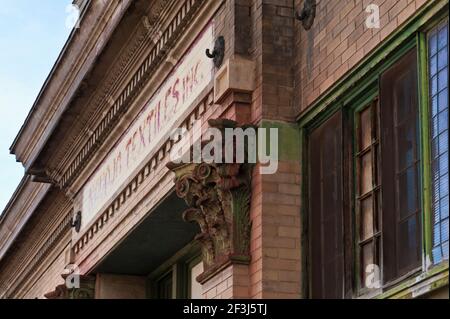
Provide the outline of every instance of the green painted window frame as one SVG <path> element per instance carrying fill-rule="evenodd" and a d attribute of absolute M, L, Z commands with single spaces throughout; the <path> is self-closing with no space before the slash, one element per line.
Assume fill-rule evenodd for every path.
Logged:
<path fill-rule="evenodd" d="M 432 193 L 433 188 L 432 181 L 432 162 L 431 121 L 431 108 L 430 85 L 429 60 L 429 51 L 428 34 L 436 27 L 445 21 L 449 22 L 449 18 L 448 13 L 439 16 L 428 23 L 417 35 L 417 45 L 419 53 L 419 86 L 421 89 L 420 101 L 421 109 L 420 119 L 423 130 L 422 139 L 422 144 L 424 163 L 423 167 L 424 171 L 424 204 L 425 220 L 426 226 L 424 230 L 424 239 L 426 244 L 425 249 L 428 266 L 435 263 L 432 256 L 433 242 L 433 230 L 434 226 L 433 222 Z"/>
<path fill-rule="evenodd" d="M 147 279 L 147 299 L 159 299 L 163 298 L 158 294 L 159 282 L 170 273 L 172 277 L 172 299 L 190 299 L 190 287 L 191 283 L 190 272 L 193 267 L 202 261 L 201 248 L 197 242 L 192 242 L 172 256 L 170 259 L 165 262 L 149 275 Z"/>
<path fill-rule="evenodd" d="M 339 110 L 353 123 L 352 141 L 354 149 L 356 121 L 354 119 L 355 112 L 362 109 L 379 94 L 379 75 L 390 67 L 411 49 L 416 48 L 418 57 L 419 115 L 420 138 L 419 145 L 419 155 L 421 160 L 420 171 L 420 180 L 422 215 L 422 248 L 424 260 L 420 274 L 424 279 L 437 274 L 442 271 L 447 273 L 444 279 L 439 277 L 439 284 L 448 285 L 448 261 L 434 266 L 431 259 L 433 240 L 432 236 L 431 179 L 431 140 L 429 135 L 430 121 L 430 111 L 428 69 L 428 53 L 427 32 L 448 17 L 448 0 L 440 2 L 432 1 L 422 7 L 419 12 L 381 44 L 379 48 L 367 56 L 354 70 L 337 83 L 304 112 L 298 119 L 300 134 L 300 140 L 302 176 L 302 203 L 308 203 L 308 182 L 309 178 L 307 153 L 308 145 L 307 136 L 313 130 L 322 124 Z M 398 292 L 399 287 L 412 286 L 418 282 L 411 279 L 416 273 L 402 277 L 392 285 L 385 287 L 375 292 L 370 296 L 364 291 L 359 291 L 359 256 L 355 255 L 357 242 L 355 237 L 353 243 L 354 269 L 352 274 L 356 287 L 353 288 L 353 297 L 393 297 L 404 292 Z M 308 269 L 308 263 L 309 253 L 307 249 L 309 239 L 308 226 L 308 205 L 302 205 L 301 214 L 303 221 L 302 251 L 303 269 Z M 309 270 L 302 273 L 303 283 L 302 294 L 306 297 L 310 296 L 309 287 Z M 352 189 L 352 204 L 355 203 L 355 189 Z M 356 220 L 356 212 L 353 204 L 352 219 Z M 355 163 L 353 163 L 353 171 L 355 176 Z"/>

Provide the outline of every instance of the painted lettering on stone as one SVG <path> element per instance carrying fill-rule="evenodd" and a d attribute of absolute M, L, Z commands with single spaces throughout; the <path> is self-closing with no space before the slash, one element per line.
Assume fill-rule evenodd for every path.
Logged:
<path fill-rule="evenodd" d="M 176 122 L 209 84 L 213 79 L 213 62 L 204 56 L 205 50 L 213 46 L 214 38 L 211 24 L 199 37 L 191 48 L 171 73 L 146 105 L 130 127 L 83 188 L 82 197 L 83 228 L 90 223 L 97 213 L 107 205 L 111 199 L 115 197 L 129 177 L 136 173 L 135 171 L 141 168 L 146 158 L 161 141 L 163 137 L 173 129 Z"/>

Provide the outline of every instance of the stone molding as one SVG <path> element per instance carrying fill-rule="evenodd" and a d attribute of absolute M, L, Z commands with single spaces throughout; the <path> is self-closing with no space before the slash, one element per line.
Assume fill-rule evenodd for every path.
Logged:
<path fill-rule="evenodd" d="M 28 173 L 31 168 L 56 122 L 60 119 L 61 115 L 67 107 L 68 103 L 75 91 L 75 87 L 81 85 L 83 77 L 88 73 L 89 64 L 95 60 L 94 55 L 101 50 L 105 38 L 109 37 L 112 31 L 131 1 L 131 0 L 120 1 L 91 1 L 81 20 L 81 28 L 73 30 L 57 61 L 34 104 L 21 129 L 10 148 L 11 153 L 16 154 L 16 160 L 22 162 Z M 83 28 L 83 32 L 78 31 Z"/>
<path fill-rule="evenodd" d="M 134 99 L 142 89 L 147 81 L 153 74 L 152 72 L 163 62 L 169 50 L 174 46 L 184 29 L 194 16 L 205 0 L 187 0 L 179 10 L 159 39 L 126 86 L 110 108 L 106 113 L 99 125 L 94 129 L 92 134 L 88 141 L 83 146 L 67 169 L 62 175 L 59 184 L 62 188 L 67 188 L 76 177 L 80 174 L 82 170 L 87 164 L 89 160 L 126 112 Z"/>
<path fill-rule="evenodd" d="M 52 253 L 52 250 L 60 241 L 69 230 L 72 216 L 72 212 L 68 212 L 62 221 L 47 239 L 42 247 L 40 247 L 36 254 L 26 261 L 26 265 L 26 266 L 17 265 L 16 270 L 22 269 L 17 277 L 11 277 L 12 282 L 8 289 L 7 295 L 15 296 L 18 292 L 23 286 L 26 281 L 29 277 L 30 273 L 36 270 L 41 263 Z M 23 264 L 25 261 L 21 260 Z"/>
<path fill-rule="evenodd" d="M 96 128 L 103 119 L 101 118 L 109 109 L 114 102 L 112 97 L 123 92 L 121 91 L 117 92 L 121 86 L 125 86 L 127 77 L 130 76 L 128 70 L 134 70 L 138 60 L 143 54 L 147 47 L 152 47 L 157 44 L 153 39 L 158 29 L 155 23 L 166 11 L 172 9 L 173 1 L 167 0 L 158 0 L 153 4 L 152 11 L 150 18 L 144 15 L 142 21 L 134 32 L 131 40 L 124 51 L 113 64 L 110 71 L 105 74 L 105 78 L 89 99 L 87 103 L 88 115 L 85 120 L 81 120 L 83 129 L 76 134 L 70 136 L 69 143 L 67 143 L 57 151 L 55 155 L 57 159 L 57 167 L 51 171 L 43 172 L 43 176 L 48 176 L 51 183 L 59 184 L 64 173 L 67 167 L 72 164 L 74 156 L 78 155 L 77 150 L 86 144 L 86 137 L 94 133 L 89 129 L 92 127 Z M 85 83 L 80 86 L 85 86 Z"/>
<path fill-rule="evenodd" d="M 227 96 L 231 93 L 247 93 L 251 94 L 254 90 L 256 85 L 255 74 L 255 63 L 253 61 L 236 56 L 232 59 L 228 59 L 221 68 L 220 68 L 215 77 L 215 88 L 214 92 L 215 96 L 215 103 L 222 103 Z"/>

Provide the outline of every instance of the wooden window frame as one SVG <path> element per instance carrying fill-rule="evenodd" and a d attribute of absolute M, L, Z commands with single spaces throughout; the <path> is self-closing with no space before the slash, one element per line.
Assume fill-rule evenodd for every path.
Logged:
<path fill-rule="evenodd" d="M 339 263 L 334 263 L 335 267 L 332 271 L 325 269 L 324 255 L 323 253 L 326 248 L 321 243 L 320 248 L 313 249 L 317 243 L 317 233 L 313 233 L 313 229 L 320 230 L 321 241 L 326 232 L 329 237 L 331 232 L 324 231 L 323 213 L 328 211 L 322 204 L 324 203 L 323 198 L 309 201 L 307 206 L 315 205 L 319 209 L 321 214 L 315 219 L 309 217 L 308 227 L 311 231 L 308 240 L 308 246 L 309 252 L 308 257 L 310 264 L 314 264 L 318 258 L 322 268 L 318 269 L 312 265 L 309 269 L 311 275 L 309 279 L 310 292 L 311 296 L 316 295 L 329 296 L 326 298 L 331 298 L 332 292 L 330 292 L 331 285 L 324 285 L 324 279 L 325 273 L 335 273 L 341 271 L 343 277 L 334 281 L 334 287 L 336 294 L 340 293 L 335 289 L 342 285 L 342 295 L 345 295 L 347 288 L 345 277 L 346 271 L 348 267 L 345 254 L 348 250 L 345 244 L 346 243 L 345 236 L 349 236 L 346 220 L 348 219 L 345 213 L 343 200 L 345 193 L 344 181 L 349 179 L 344 178 L 345 170 L 342 164 L 346 162 L 343 142 L 345 138 L 345 134 L 343 125 L 345 120 L 344 112 L 336 112 L 320 125 L 322 129 L 319 131 L 316 129 L 310 131 L 308 135 L 312 138 L 312 134 L 319 133 L 318 139 L 323 139 L 323 125 L 331 125 L 331 128 L 336 130 L 331 134 L 327 134 L 328 140 L 332 137 L 339 136 L 339 139 L 332 139 L 333 148 L 339 142 L 339 153 L 333 153 L 340 164 L 336 170 L 330 170 L 331 165 L 326 165 L 325 170 L 322 165 L 322 161 L 315 160 L 310 162 L 308 166 L 309 171 L 313 170 L 313 165 L 320 165 L 319 173 L 322 175 L 309 180 L 309 190 L 320 188 L 320 194 L 330 194 L 337 191 L 342 195 L 336 201 L 340 202 L 339 215 L 332 220 L 340 227 L 334 230 L 334 235 L 343 240 L 335 248 L 337 254 L 333 256 L 339 258 Z M 333 181 L 339 180 L 338 183 L 328 183 L 322 181 L 323 172 L 329 173 L 328 178 L 333 175 Z M 327 148 L 308 148 L 308 158 L 312 156 L 317 156 L 317 152 Z M 316 282 L 323 285 L 319 290 L 316 285 L 313 285 L 313 279 L 314 275 L 318 280 Z M 324 191 L 322 187 L 329 188 L 329 184 L 335 185 L 334 191 Z M 328 215 L 328 219 L 333 216 Z M 338 205 L 335 201 L 334 205 Z M 323 286 L 327 286 L 326 290 Z"/>
<path fill-rule="evenodd" d="M 424 239 L 425 245 L 424 249 L 426 256 L 427 267 L 432 267 L 429 265 L 436 265 L 433 259 L 433 238 L 434 218 L 432 198 L 433 185 L 432 180 L 432 160 L 431 115 L 432 114 L 431 107 L 430 84 L 429 61 L 429 49 L 428 36 L 431 31 L 445 21 L 450 22 L 448 13 L 440 15 L 424 27 L 417 35 L 417 42 L 419 53 L 419 86 L 421 90 L 420 95 L 421 114 L 420 115 L 422 128 L 424 132 L 422 135 L 421 146 L 423 150 L 424 188 Z M 440 262 L 442 263 L 449 262 L 444 260 Z"/>
<path fill-rule="evenodd" d="M 338 102 L 336 107 L 325 114 L 321 114 L 317 121 L 313 121 L 311 125 L 307 127 L 303 133 L 305 149 L 306 151 L 308 143 L 307 139 L 311 132 L 323 123 L 338 111 L 342 112 L 344 120 L 343 127 L 343 135 L 349 137 L 345 140 L 352 142 L 352 148 L 346 148 L 346 142 L 343 143 L 344 147 L 343 153 L 349 160 L 350 165 L 343 165 L 344 176 L 347 176 L 347 189 L 343 189 L 344 197 L 348 200 L 342 205 L 352 211 L 351 217 L 351 221 L 345 221 L 348 218 L 344 212 L 344 222 L 352 225 L 352 243 L 345 242 L 346 270 L 352 269 L 352 274 L 349 276 L 346 272 L 344 284 L 346 288 L 344 294 L 347 298 L 362 297 L 368 297 L 379 294 L 394 286 L 408 278 L 421 272 L 422 266 L 416 268 L 405 274 L 399 276 L 389 282 L 385 282 L 383 276 L 384 271 L 383 266 L 383 245 L 380 241 L 380 279 L 382 283 L 380 289 L 364 289 L 361 284 L 361 280 L 360 275 L 362 271 L 358 235 L 360 231 L 358 226 L 360 219 L 359 213 L 357 209 L 358 184 L 357 180 L 356 145 L 358 141 L 356 134 L 357 130 L 357 113 L 364 109 L 375 100 L 379 98 L 380 90 L 380 78 L 382 73 L 388 70 L 407 54 L 413 50 L 417 50 L 417 44 L 415 38 L 402 47 L 375 72 L 369 74 L 368 81 L 359 87 L 345 98 Z M 420 209 L 423 210 L 422 203 L 423 183 L 419 181 L 418 185 Z M 311 294 L 310 281 L 311 280 L 308 276 L 308 289 L 305 293 L 309 296 Z M 308 246 L 308 251 L 304 257 L 307 260 L 311 259 L 309 243 Z M 419 145 L 417 145 L 419 160 L 422 156 Z M 304 170 L 303 173 L 307 180 L 309 172 Z M 306 261 L 306 269 L 310 269 L 309 262 Z M 353 265 L 348 264 L 348 258 L 351 258 Z M 307 156 L 303 156 L 304 163 L 307 163 Z M 308 235 L 306 240 L 310 241 L 312 236 Z M 381 209 L 379 218 L 383 218 Z M 422 179 L 421 168 L 420 171 L 420 179 Z M 379 191 L 377 186 L 374 191 Z M 420 140 L 416 142 L 420 145 Z M 376 119 L 379 123 L 380 118 Z M 308 163 L 305 167 L 309 168 Z M 305 186 L 302 190 L 306 191 Z M 307 225 L 310 227 L 310 221 Z"/>
<path fill-rule="evenodd" d="M 379 173 L 380 168 L 373 164 L 374 162 L 379 163 L 381 154 L 379 149 L 381 140 L 379 124 L 380 120 L 378 88 L 374 85 L 364 96 L 354 102 L 356 106 L 352 111 L 353 133 L 353 144 L 355 149 L 353 152 L 353 177 L 354 185 L 352 199 L 353 197 L 354 209 L 353 216 L 355 230 L 354 233 L 355 238 L 354 245 L 355 275 L 354 273 L 355 288 L 358 292 L 358 295 L 366 295 L 372 292 L 361 283 L 363 274 L 361 250 L 360 246 L 369 241 L 379 241 L 378 245 L 380 245 L 378 253 L 379 265 L 382 275 L 383 271 L 381 233 L 382 235 L 382 218 L 381 209 L 379 208 L 382 194 L 381 189 Z M 358 161 L 362 154 L 368 151 L 368 149 L 360 150 L 356 146 L 360 144 L 358 133 L 361 124 L 359 114 L 368 108 L 376 107 L 376 122 L 373 124 L 373 110 L 371 110 L 371 125 L 375 125 L 378 137 L 375 141 L 372 135 L 372 140 L 369 148 L 372 155 L 372 180 L 374 175 L 377 175 L 377 185 L 373 185 L 372 190 L 362 195 L 359 189 L 360 168 Z M 360 239 L 361 229 L 361 209 L 359 201 L 365 199 L 369 194 L 373 197 L 377 197 L 378 203 L 372 200 L 372 215 L 377 214 L 377 219 L 372 219 L 373 227 L 373 233 L 370 238 L 364 239 Z M 373 148 L 378 148 L 378 154 L 373 153 Z M 374 228 L 376 223 L 378 223 L 377 229 Z M 376 251 L 373 251 L 374 256 Z"/>

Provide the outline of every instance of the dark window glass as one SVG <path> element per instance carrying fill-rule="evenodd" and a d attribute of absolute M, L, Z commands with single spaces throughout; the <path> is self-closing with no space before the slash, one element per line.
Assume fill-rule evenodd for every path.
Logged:
<path fill-rule="evenodd" d="M 433 222 L 433 262 L 438 263 L 445 259 L 449 259 L 449 210 L 448 171 L 448 131 L 449 124 L 448 93 L 448 21 L 445 21 L 429 33 L 429 74 L 431 83 L 430 87 L 431 109 L 431 131 L 432 147 L 431 151 L 432 163 L 432 186 L 433 190 L 432 203 L 433 213 L 434 217 Z"/>
<path fill-rule="evenodd" d="M 378 99 L 356 114 L 357 128 L 356 160 L 357 192 L 356 208 L 358 217 L 359 237 L 358 243 L 359 247 L 360 275 L 360 288 L 367 288 L 368 276 L 374 269 L 374 265 L 380 267 L 380 251 L 381 231 L 379 223 L 380 218 L 379 213 L 380 188 L 381 184 L 379 176 L 379 119 L 378 121 L 379 112 Z"/>
<path fill-rule="evenodd" d="M 311 292 L 312 298 L 342 298 L 344 290 L 344 249 L 343 226 L 342 157 L 343 153 L 342 140 L 342 117 L 340 111 L 318 128 L 313 131 L 309 140 L 310 186 L 310 225 L 311 229 L 310 246 Z"/>
<path fill-rule="evenodd" d="M 161 299 L 173 299 L 173 283 L 172 278 L 173 276 L 171 271 L 170 273 L 166 275 L 161 279 L 158 281 L 157 286 L 158 298 Z"/>
<path fill-rule="evenodd" d="M 383 239 L 383 266 L 384 282 L 388 282 L 413 270 L 421 265 L 421 209 L 419 192 L 420 170 L 418 143 L 419 130 L 418 119 L 417 68 L 417 57 L 416 50 L 412 50 L 381 76 L 380 87 L 381 138 L 382 172 L 382 217 Z"/>
<path fill-rule="evenodd" d="M 345 112 L 338 112 L 309 133 L 308 146 L 309 248 L 308 268 L 310 275 L 310 290 L 312 298 L 341 298 L 353 296 L 353 288 L 360 289 L 359 293 L 364 294 L 368 289 L 379 288 L 391 284 L 397 279 L 418 269 L 422 263 L 422 234 L 420 138 L 418 91 L 417 53 L 415 48 L 409 52 L 380 76 L 379 81 L 380 85 L 379 96 L 364 108 L 360 108 L 349 118 Z M 429 67 L 437 69 L 431 87 L 437 90 L 433 97 L 433 107 L 436 111 L 436 120 L 432 122 L 433 150 L 436 154 L 433 163 L 433 197 L 436 220 L 434 233 L 436 251 L 442 252 L 446 243 L 448 251 L 448 100 L 440 99 L 440 94 L 448 95 L 447 81 L 441 79 L 439 73 L 448 68 L 439 62 L 439 53 L 442 49 L 443 37 L 435 35 L 435 62 Z M 375 286 L 368 275 L 381 270 L 381 281 Z M 447 113 L 442 117 L 443 104 Z M 360 283 L 359 288 L 355 283 L 355 279 Z M 355 265 L 359 272 L 355 274 Z M 352 219 L 353 212 L 356 219 Z"/>

